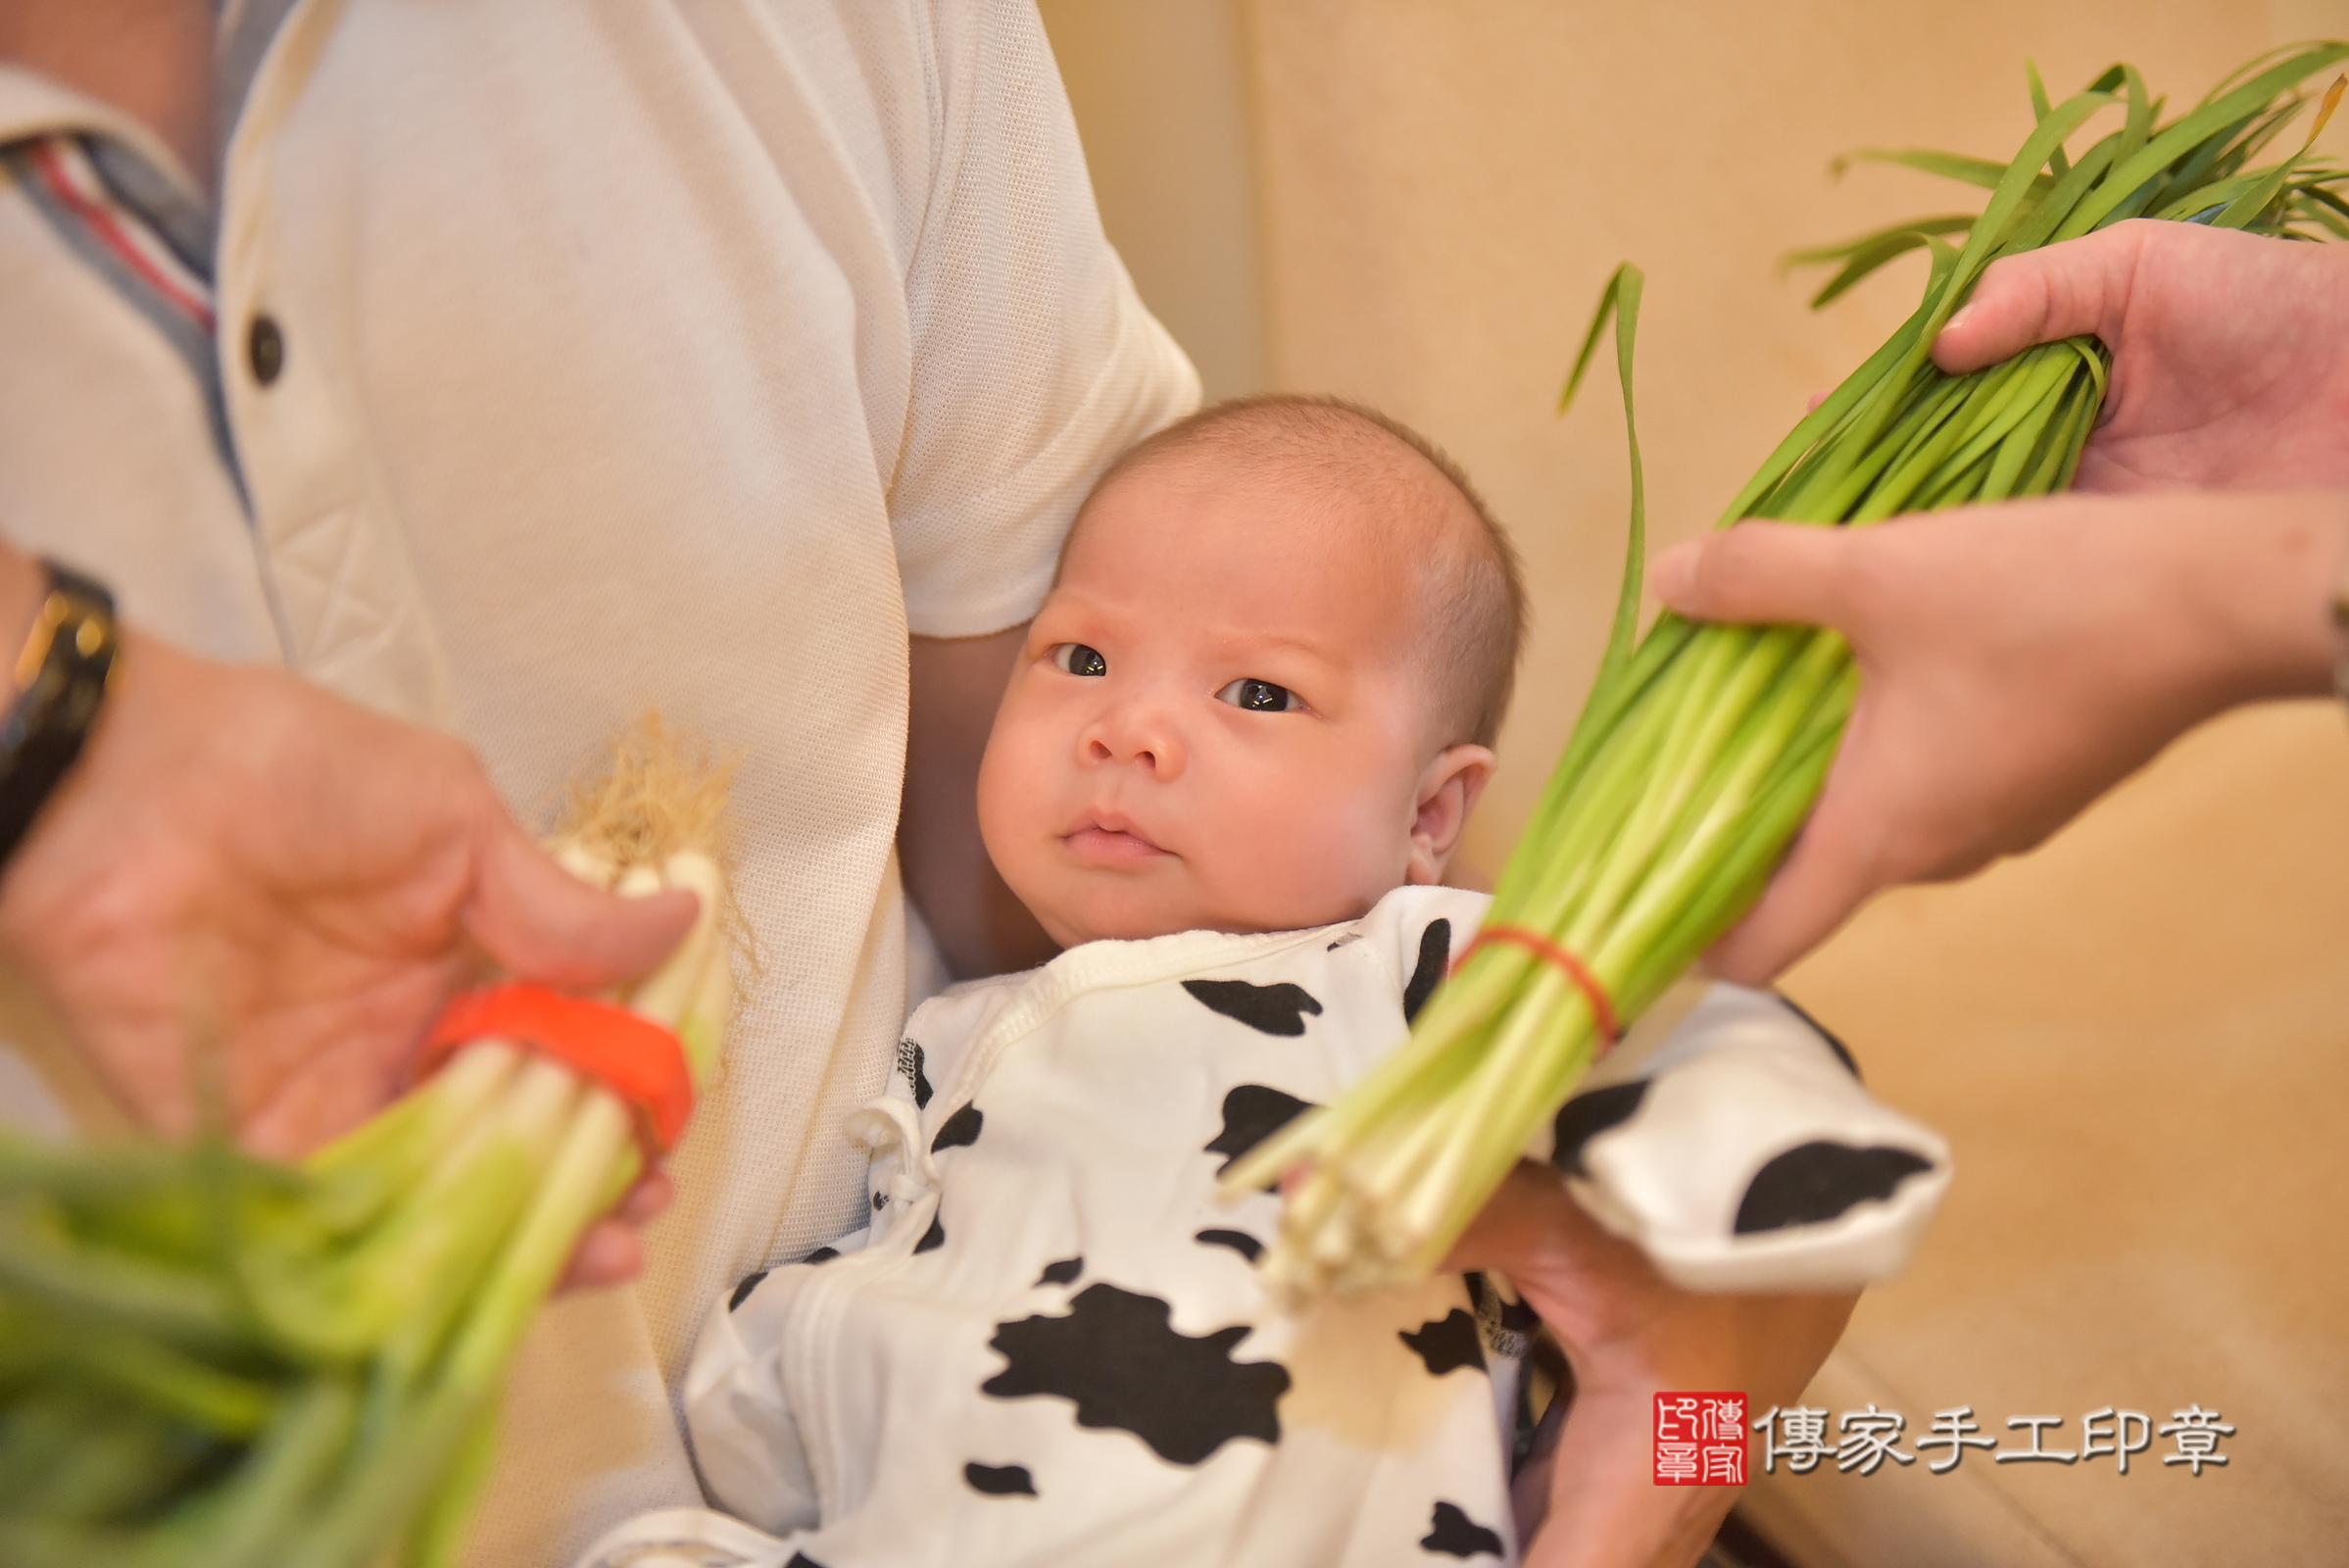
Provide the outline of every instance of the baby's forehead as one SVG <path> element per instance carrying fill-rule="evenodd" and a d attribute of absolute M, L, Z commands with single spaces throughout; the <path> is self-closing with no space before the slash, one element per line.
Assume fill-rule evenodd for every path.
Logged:
<path fill-rule="evenodd" d="M 1064 546 L 1054 598 L 1081 579 L 1126 605 L 1168 597 L 1142 583 L 1149 573 L 1238 591 L 1216 598 L 1213 619 L 1257 607 L 1282 619 L 1291 600 L 1372 608 L 1377 645 L 1419 665 L 1436 687 L 1435 702 L 1447 739 L 1489 741 L 1506 705 L 1523 627 L 1522 595 L 1513 552 L 1464 473 L 1428 440 L 1375 411 L 1336 400 L 1282 396 L 1219 406 L 1158 433 L 1116 462 L 1088 498 Z M 1270 578 L 1284 582 L 1286 597 L 1261 591 Z"/>
<path fill-rule="evenodd" d="M 1341 408 L 1281 405 L 1247 409 L 1189 427 L 1177 427 L 1137 451 L 1145 466 L 1162 464 L 1178 469 L 1220 470 L 1275 481 L 1295 480 L 1342 483 L 1378 470 L 1395 471 L 1424 462 L 1407 441 L 1362 416 Z"/>
<path fill-rule="evenodd" d="M 1296 419 L 1294 410 L 1259 411 L 1260 420 L 1211 427 L 1191 439 L 1147 454 L 1115 481 L 1149 491 L 1214 493 L 1250 500 L 1257 514 L 1311 529 L 1316 541 L 1327 549 L 1383 558 L 1398 572 L 1460 540 L 1462 529 L 1477 526 L 1474 511 L 1447 478 L 1411 446 L 1383 428 L 1342 411 L 1314 409 L 1310 419 Z"/>
<path fill-rule="evenodd" d="M 1194 447 L 1165 452 L 1121 477 L 1119 494 L 1099 518 L 1080 519 L 1080 529 L 1102 526 L 1089 546 L 1072 545 L 1073 577 L 1062 581 L 1098 608 L 1158 618 L 1174 603 L 1199 631 L 1245 627 L 1245 635 L 1310 648 L 1320 658 L 1349 669 L 1401 662 L 1424 669 L 1441 635 L 1443 565 L 1461 550 L 1459 525 L 1402 465 L 1361 441 L 1329 440 L 1310 445 Z"/>

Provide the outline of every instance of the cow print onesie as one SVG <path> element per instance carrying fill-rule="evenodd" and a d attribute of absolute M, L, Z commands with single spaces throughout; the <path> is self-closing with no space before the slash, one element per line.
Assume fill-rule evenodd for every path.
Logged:
<path fill-rule="evenodd" d="M 1303 1109 L 1341 1093 L 1394 1045 L 1485 912 L 1482 895 L 1408 887 L 1348 925 L 1260 936 L 1199 932 L 1077 947 L 1039 970 L 954 988 L 913 1014 L 889 1095 L 851 1119 L 851 1134 L 872 1150 L 869 1227 L 796 1263 L 752 1276 L 711 1310 L 682 1391 L 697 1460 L 711 1500 L 758 1530 L 688 1509 L 639 1517 L 591 1551 L 588 1563 L 763 1563 L 807 1568 L 1054 1568 L 1110 1563 L 1257 1568 L 1516 1560 L 1507 1491 L 1510 1424 L 1526 1322 L 1495 1284 L 1453 1276 L 1285 1316 L 1251 1267 L 1278 1224 L 1271 1193 L 1224 1206 L 1213 1189 L 1223 1166 Z M 1948 1170 L 1940 1141 L 1869 1100 L 1822 1034 L 1774 998 L 1717 988 L 1656 1050 L 1627 1041 L 1598 1086 L 1568 1103 L 1548 1144 L 1593 1211 L 1680 1272 L 1801 1286 L 1896 1265 L 1927 1218 Z M 1727 1091 L 1751 1099 L 1767 1129 L 1714 1096 L 1679 1092 L 1719 1057 L 1732 1059 Z M 1722 1260 L 1758 1242 L 1768 1256 L 1741 1277 Z M 1855 1266 L 1846 1233 L 1856 1218 L 1865 1232 Z"/>

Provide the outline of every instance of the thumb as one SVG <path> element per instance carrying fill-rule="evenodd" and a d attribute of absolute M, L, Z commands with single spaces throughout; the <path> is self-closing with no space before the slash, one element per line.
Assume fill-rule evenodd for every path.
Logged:
<path fill-rule="evenodd" d="M 1669 549 L 1654 560 L 1648 571 L 1648 581 L 1665 606 L 1691 619 L 1744 624 L 1784 623 L 1842 626 L 1844 606 L 1842 566 L 1852 541 L 1844 529 L 1813 525 L 1751 521 Z"/>
<path fill-rule="evenodd" d="M 1705 965 L 1721 978 L 1751 987 L 1762 987 L 1832 935 L 1882 888 L 1906 878 L 1887 837 L 1897 838 L 1900 822 L 1899 802 L 1877 777 L 1876 714 L 1866 688 L 1846 728 L 1835 761 L 1808 817 L 1758 902 L 1706 954 Z"/>
<path fill-rule="evenodd" d="M 1831 816 L 1824 822 L 1815 815 L 1758 902 L 1705 956 L 1705 967 L 1720 979 L 1761 989 L 1835 932 L 1877 889 Z"/>
<path fill-rule="evenodd" d="M 1985 270 L 1969 303 L 1948 319 L 1933 347 L 1933 362 L 1945 372 L 1962 373 L 2003 361 L 2030 347 L 2082 334 L 2095 334 L 2110 342 L 2117 341 L 2139 259 L 2143 230 L 2138 223 L 2124 223 L 2088 236 L 2001 259 Z"/>
<path fill-rule="evenodd" d="M 686 935 L 698 914 L 698 899 L 684 889 L 625 898 L 592 887 L 568 873 L 501 814 L 480 854 L 478 879 L 464 919 L 466 930 L 497 962 L 516 977 L 575 991 L 599 990 L 639 978 L 657 966 Z"/>

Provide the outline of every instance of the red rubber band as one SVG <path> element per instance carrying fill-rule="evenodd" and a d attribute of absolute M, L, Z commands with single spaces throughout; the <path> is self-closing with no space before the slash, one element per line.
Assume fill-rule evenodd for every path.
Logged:
<path fill-rule="evenodd" d="M 1489 926 L 1481 929 L 1451 967 L 1455 973 L 1480 947 L 1501 944 L 1523 947 L 1564 973 L 1582 994 L 1592 1011 L 1594 1023 L 1605 1046 L 1610 1048 L 1621 1039 L 1620 1019 L 1603 985 L 1586 964 L 1570 951 L 1538 932 L 1514 926 Z"/>
<path fill-rule="evenodd" d="M 418 1080 L 437 1070 L 460 1047 L 490 1039 L 512 1042 L 561 1061 L 606 1085 L 635 1111 L 641 1131 L 657 1153 L 668 1151 L 682 1132 L 695 1102 L 693 1078 L 682 1045 L 674 1032 L 622 1007 L 595 1000 L 566 996 L 536 984 L 505 984 L 459 994 L 443 1010 L 422 1047 L 417 1065 Z"/>

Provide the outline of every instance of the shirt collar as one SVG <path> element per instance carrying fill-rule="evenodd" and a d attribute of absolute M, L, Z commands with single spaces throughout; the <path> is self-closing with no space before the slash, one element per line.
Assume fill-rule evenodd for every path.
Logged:
<path fill-rule="evenodd" d="M 189 265 L 209 277 L 217 214 L 201 183 L 147 127 L 116 108 L 25 69 L 0 62 L 0 147 L 64 133 L 82 140 L 98 172 L 116 198 L 136 212 Z M 217 152 L 223 154 L 269 47 L 301 0 L 214 0 L 218 30 L 215 59 Z"/>
<path fill-rule="evenodd" d="M 215 109 L 219 156 L 223 156 L 269 49 L 301 0 L 214 0 L 219 23 L 215 75 Z"/>

